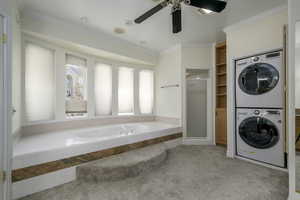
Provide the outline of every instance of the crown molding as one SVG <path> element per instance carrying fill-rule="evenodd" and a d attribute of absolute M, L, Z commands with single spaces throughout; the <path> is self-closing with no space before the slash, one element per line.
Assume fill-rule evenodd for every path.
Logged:
<path fill-rule="evenodd" d="M 182 44 L 182 48 L 209 48 L 213 46 L 213 43 L 200 43 L 194 42 L 196 43 L 186 43 Z"/>

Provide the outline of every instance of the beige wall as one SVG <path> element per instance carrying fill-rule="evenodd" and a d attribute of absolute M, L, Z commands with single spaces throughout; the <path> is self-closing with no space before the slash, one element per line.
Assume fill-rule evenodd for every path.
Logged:
<path fill-rule="evenodd" d="M 177 118 L 181 119 L 182 107 L 182 100 L 181 93 L 182 95 L 181 82 L 181 58 L 182 60 L 181 51 L 181 46 L 176 46 L 166 51 L 161 53 L 158 66 L 156 68 L 156 115 L 166 117 L 170 117 Z M 161 86 L 168 85 L 172 85 L 175 84 L 179 84 L 181 87 L 171 88 L 166 88 L 162 89 Z"/>
<path fill-rule="evenodd" d="M 191 68 L 212 69 L 213 63 L 212 44 L 202 45 L 200 44 L 191 46 L 187 45 L 178 45 L 171 48 L 161 53 L 158 66 L 156 68 L 156 115 L 159 116 L 177 118 L 181 119 L 186 116 L 182 115 L 184 109 L 183 102 L 184 100 L 182 96 L 184 89 L 182 83 L 184 75 L 185 68 Z M 172 85 L 174 84 L 178 84 L 181 86 L 178 88 L 168 88 L 162 89 L 161 86 L 168 85 Z"/>
<path fill-rule="evenodd" d="M 233 157 L 235 152 L 234 151 L 234 129 L 235 131 L 234 113 L 231 111 L 234 110 L 234 70 L 233 59 L 242 57 L 266 51 L 283 47 L 283 29 L 284 25 L 288 23 L 288 12 L 286 8 L 279 8 L 274 10 L 273 10 L 254 17 L 242 23 L 241 22 L 235 25 L 229 27 L 225 29 L 227 37 L 227 73 L 228 77 L 227 84 L 228 86 L 227 91 L 228 113 L 227 111 L 228 123 L 227 125 L 228 129 L 228 150 L 227 155 Z"/>
<path fill-rule="evenodd" d="M 295 14 L 296 22 L 296 32 L 295 30 L 296 36 L 296 42 L 295 59 L 295 96 L 295 106 L 296 108 L 300 108 L 300 12 L 296 12 Z M 294 2 L 297 8 L 300 8 L 300 1 L 296 1 Z"/>
<path fill-rule="evenodd" d="M 229 61 L 233 58 L 237 58 L 254 54 L 264 51 L 270 50 L 283 47 L 283 26 L 288 23 L 288 13 L 286 9 L 281 11 L 273 14 L 273 15 L 265 17 L 258 19 L 254 22 L 250 23 L 246 23 L 237 27 L 227 30 L 227 37 L 228 55 Z"/>
<path fill-rule="evenodd" d="M 200 45 L 195 47 L 187 46 L 183 46 L 182 49 L 182 66 L 186 68 L 196 68 L 207 69 L 212 68 L 213 65 L 212 60 L 213 62 L 212 53 L 212 44 L 207 44 L 209 45 Z"/>
<path fill-rule="evenodd" d="M 295 106 L 298 110 L 300 107 L 300 45 L 299 43 L 295 51 Z"/>
<path fill-rule="evenodd" d="M 294 0 L 294 4 L 295 6 L 294 7 L 298 10 L 300 7 L 300 1 L 296 0 Z M 300 12 L 296 12 L 295 14 L 296 16 L 295 15 L 296 19 L 296 20 L 300 20 Z"/>

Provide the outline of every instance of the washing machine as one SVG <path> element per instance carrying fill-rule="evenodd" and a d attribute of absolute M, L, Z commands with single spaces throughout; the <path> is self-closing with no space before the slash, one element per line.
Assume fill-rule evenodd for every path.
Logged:
<path fill-rule="evenodd" d="M 236 107 L 247 108 L 253 108 L 257 107 L 268 108 L 284 108 L 284 84 L 285 76 L 283 60 L 283 51 L 275 51 L 272 52 L 239 60 L 237 60 L 235 64 L 236 84 Z"/>
<path fill-rule="evenodd" d="M 237 109 L 236 118 L 237 116 L 236 127 L 236 145 L 237 155 L 246 158 L 280 167 L 284 168 L 286 166 L 285 161 L 285 145 L 284 122 L 284 114 L 283 110 L 279 109 Z"/>

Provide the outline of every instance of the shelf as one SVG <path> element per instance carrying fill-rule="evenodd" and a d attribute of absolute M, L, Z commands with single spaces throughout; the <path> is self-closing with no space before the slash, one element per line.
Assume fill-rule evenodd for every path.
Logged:
<path fill-rule="evenodd" d="M 225 63 L 219 63 L 215 65 L 218 67 L 219 66 L 225 66 L 227 64 Z"/>
<path fill-rule="evenodd" d="M 226 96 L 228 94 L 225 93 L 221 93 L 223 94 L 217 94 L 217 96 Z"/>
<path fill-rule="evenodd" d="M 223 43 L 220 43 L 216 45 L 216 49 L 222 48 L 226 47 L 226 42 L 221 42 Z"/>
<path fill-rule="evenodd" d="M 226 75 L 226 72 L 221 72 L 223 73 L 217 73 L 218 76 L 221 76 Z"/>
<path fill-rule="evenodd" d="M 226 84 L 218 84 L 217 87 L 226 87 L 228 85 Z"/>

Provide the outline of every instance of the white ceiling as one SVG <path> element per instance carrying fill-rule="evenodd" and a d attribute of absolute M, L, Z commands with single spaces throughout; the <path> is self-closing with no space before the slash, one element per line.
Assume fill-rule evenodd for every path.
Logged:
<path fill-rule="evenodd" d="M 210 15 L 204 16 L 197 13 L 194 8 L 190 7 L 184 6 L 183 11 L 183 31 L 179 34 L 172 34 L 170 7 L 166 8 L 153 16 L 141 24 L 129 26 L 125 25 L 125 20 L 133 20 L 140 15 L 157 4 L 151 0 L 19 0 L 19 5 L 22 12 L 32 12 L 37 11 L 49 16 L 53 16 L 66 21 L 71 21 L 77 23 L 82 23 L 80 17 L 85 16 L 89 19 L 87 25 L 104 32 L 115 35 L 121 38 L 154 50 L 160 51 L 166 49 L 179 43 L 209 43 L 224 39 L 224 35 L 221 30 L 227 26 L 263 12 L 272 8 L 287 4 L 287 0 L 228 0 L 228 5 L 225 11 L 220 14 Z M 116 27 L 121 27 L 126 29 L 126 33 L 121 35 L 117 35 L 112 31 Z M 141 41 L 146 41 L 146 44 L 140 44 Z"/>

